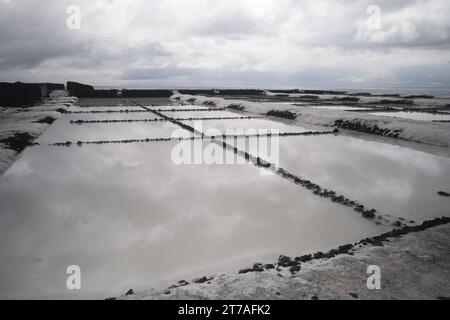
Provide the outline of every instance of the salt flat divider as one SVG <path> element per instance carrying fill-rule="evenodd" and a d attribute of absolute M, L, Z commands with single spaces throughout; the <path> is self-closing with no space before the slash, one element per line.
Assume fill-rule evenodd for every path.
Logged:
<path fill-rule="evenodd" d="M 240 150 L 236 147 L 229 144 L 224 141 L 218 141 L 213 137 L 205 136 L 213 139 L 212 142 L 217 144 L 225 149 L 232 150 L 235 154 L 244 158 L 255 166 L 269 170 L 278 175 L 310 191 L 317 196 L 328 199 L 333 202 L 339 204 L 352 208 L 356 212 L 360 213 L 362 217 L 373 221 L 377 224 L 382 224 L 382 221 L 389 221 L 386 217 L 381 214 L 375 209 L 368 209 L 357 201 L 351 200 L 344 196 L 338 194 L 332 190 L 328 190 L 309 180 L 293 174 L 282 168 L 278 167 L 274 164 L 270 163 L 259 157 L 252 156 L 248 152 Z M 188 125 L 162 114 L 156 110 L 152 110 L 138 103 L 131 101 L 134 104 L 150 111 L 156 115 L 162 117 L 186 130 L 198 135 L 203 138 L 205 134 Z M 326 132 L 328 134 L 339 134 L 338 130 Z M 401 225 L 402 225 L 398 220 L 397 222 Z"/>

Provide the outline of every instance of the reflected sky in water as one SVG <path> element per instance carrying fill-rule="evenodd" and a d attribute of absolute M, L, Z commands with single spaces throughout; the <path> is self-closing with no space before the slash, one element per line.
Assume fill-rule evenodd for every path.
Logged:
<path fill-rule="evenodd" d="M 281 177 L 262 175 L 260 169 L 250 164 L 236 165 L 177 165 L 171 160 L 176 141 L 122 145 L 95 145 L 64 148 L 41 145 L 27 149 L 20 158 L 0 179 L 0 286 L 0 298 L 101 298 L 121 294 L 130 288 L 139 289 L 167 279 L 178 280 L 185 274 L 200 276 L 205 268 L 217 271 L 233 261 L 233 271 L 258 260 L 272 262 L 279 254 L 296 255 L 334 247 L 386 231 L 387 227 L 375 225 L 350 209 L 319 197 Z M 353 199 L 390 214 L 418 221 L 449 214 L 449 199 L 435 195 L 438 190 L 450 191 L 450 159 L 394 145 L 342 136 L 280 137 L 280 159 L 282 167 Z M 132 115 L 65 115 L 56 121 L 40 139 L 40 143 L 170 137 L 178 127 L 168 122 L 70 125 L 69 120 L 104 119 L 109 116 L 113 119 L 127 119 Z M 288 131 L 305 129 L 269 120 L 203 121 L 208 128 L 275 128 Z M 66 268 L 70 265 L 80 265 L 82 272 L 82 292 L 66 291 Z M 229 111 L 204 112 L 173 112 L 176 117 L 237 116 Z M 156 116 L 144 113 L 138 117 L 148 118 Z M 216 148 L 217 152 L 226 152 L 221 148 Z"/>
<path fill-rule="evenodd" d="M 293 173 L 312 180 L 322 186 L 340 193 L 395 217 L 403 217 L 417 222 L 432 218 L 450 215 L 450 198 L 438 196 L 437 191 L 450 191 L 450 158 L 443 156 L 434 155 L 416 150 L 382 142 L 368 141 L 347 136 L 325 135 L 327 136 L 297 137 L 285 137 L 280 140 L 280 166 Z"/>
<path fill-rule="evenodd" d="M 198 128 L 202 128 L 202 130 L 197 130 L 206 133 L 207 130 L 214 129 L 219 130 L 223 134 L 225 134 L 227 129 L 234 130 L 242 130 L 246 131 L 249 129 L 255 130 L 254 133 L 258 133 L 262 130 L 266 129 L 268 134 L 272 130 L 276 130 L 280 133 L 294 132 L 296 133 L 310 131 L 298 125 L 289 125 L 279 121 L 275 121 L 267 119 L 241 119 L 239 120 L 222 120 L 200 121 L 184 121 L 182 122 L 192 127 L 196 124 Z M 240 115 L 235 114 L 236 117 Z M 235 132 L 239 133 L 238 131 Z"/>
<path fill-rule="evenodd" d="M 187 137 L 190 133 L 167 121 L 144 123 L 139 122 L 133 123 L 117 123 L 99 124 L 95 123 L 91 124 L 87 123 L 82 125 L 70 124 L 71 118 L 75 121 L 83 118 L 71 114 L 70 118 L 64 117 L 56 121 L 42 136 L 37 139 L 37 142 L 41 144 L 50 144 L 69 141 L 73 142 L 84 141 L 117 140 L 154 138 L 170 138 L 175 130 L 177 132 L 183 131 Z M 140 116 L 145 119 L 153 119 L 158 118 L 151 113 L 145 113 Z M 128 117 L 119 115 L 111 119 L 128 119 Z M 106 119 L 102 116 L 96 118 L 90 117 L 82 120 L 99 119 Z"/>
<path fill-rule="evenodd" d="M 240 114 L 233 112 L 220 110 L 216 111 L 212 111 L 180 111 L 174 112 L 168 111 L 160 112 L 163 114 L 169 117 L 180 118 L 198 118 L 205 117 L 203 118 L 218 117 L 232 117 L 241 116 Z M 189 108 L 191 107 L 187 106 L 185 107 L 191 109 Z"/>
<path fill-rule="evenodd" d="M 138 106 L 102 106 L 88 107 L 76 106 L 73 106 L 69 107 L 68 111 L 73 112 L 81 112 L 79 111 L 85 112 L 90 111 L 88 112 L 95 111 L 106 111 L 110 110 L 119 111 L 127 111 L 144 110 L 142 107 Z"/>
<path fill-rule="evenodd" d="M 29 148 L 0 180 L 0 200 L 1 205 L 0 226 L 0 278 L 1 288 L 0 297 L 7 298 L 66 297 L 104 297 L 120 294 L 129 289 L 150 285 L 164 278 L 197 270 L 209 266 L 226 264 L 235 259 L 252 263 L 261 256 L 272 261 L 281 253 L 294 255 L 355 241 L 386 230 L 362 218 L 347 208 L 313 196 L 307 191 L 278 176 L 263 176 L 258 168 L 251 165 L 174 165 L 170 158 L 175 142 L 142 144 L 90 146 L 64 148 L 41 146 Z M 82 268 L 83 291 L 76 293 L 65 290 L 66 268 L 74 263 Z M 238 264 L 236 271 L 244 265 Z"/>

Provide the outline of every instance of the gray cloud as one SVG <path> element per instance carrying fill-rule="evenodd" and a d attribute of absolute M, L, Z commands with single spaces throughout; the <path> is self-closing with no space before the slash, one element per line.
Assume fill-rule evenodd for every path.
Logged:
<path fill-rule="evenodd" d="M 331 86 L 338 87 L 399 85 L 449 86 L 448 67 L 450 48 L 450 3 L 445 0 L 413 1 L 394 1 L 380 0 L 376 3 L 381 9 L 381 30 L 367 29 L 367 8 L 374 1 L 358 0 L 349 5 L 348 1 L 278 0 L 217 1 L 205 0 L 105 1 L 69 0 L 0 0 L 0 81 L 65 81 L 70 79 L 90 82 L 99 85 L 180 86 Z M 79 5 L 82 11 L 82 30 L 72 31 L 66 28 L 67 7 L 73 4 Z"/>

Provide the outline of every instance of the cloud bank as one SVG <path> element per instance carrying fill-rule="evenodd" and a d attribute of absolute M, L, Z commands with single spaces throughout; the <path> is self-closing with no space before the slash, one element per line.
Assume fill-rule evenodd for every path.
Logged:
<path fill-rule="evenodd" d="M 348 88 L 427 86 L 425 87 L 450 87 L 450 2 L 446 0 L 407 1 L 339 0 L 229 0 L 225 1 L 209 0 L 95 0 L 0 0 L 0 81 L 47 81 L 64 82 L 70 80 L 89 82 L 98 85 L 152 87 L 311 87 Z M 77 5 L 81 11 L 81 28 L 74 30 L 67 29 L 67 7 Z M 379 28 L 374 28 L 367 22 L 375 17 L 374 12 L 367 9 L 374 5 L 380 9 Z"/>

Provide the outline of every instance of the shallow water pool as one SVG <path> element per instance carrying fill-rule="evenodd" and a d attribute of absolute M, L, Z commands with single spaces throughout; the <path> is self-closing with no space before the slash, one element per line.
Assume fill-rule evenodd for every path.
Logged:
<path fill-rule="evenodd" d="M 121 294 L 131 288 L 139 288 L 179 274 L 190 273 L 208 266 L 225 265 L 233 260 L 249 262 L 264 261 L 273 262 L 279 254 L 300 254 L 356 241 L 364 237 L 380 233 L 386 229 L 360 217 L 348 208 L 313 196 L 307 191 L 276 175 L 264 176 L 254 165 L 175 165 L 171 156 L 175 142 L 142 144 L 89 146 L 64 148 L 41 146 L 28 149 L 0 180 L 0 201 L 2 205 L 0 220 L 0 282 L 2 287 L 0 297 L 17 298 L 60 298 L 105 297 Z M 66 267 L 77 264 L 82 270 L 82 291 L 72 292 L 66 289 Z M 235 272 L 244 265 L 238 262 Z"/>
<path fill-rule="evenodd" d="M 67 141 L 74 143 L 81 141 L 101 141 L 118 140 L 137 139 L 170 138 L 175 134 L 177 137 L 182 136 L 190 136 L 191 134 L 187 131 L 182 129 L 168 121 L 141 123 L 142 122 L 126 123 L 110 123 L 104 124 L 92 123 L 88 123 L 80 125 L 76 124 L 71 124 L 67 117 L 63 117 L 55 122 L 42 136 L 37 139 L 37 143 L 45 144 L 63 143 Z M 73 117 L 74 121 L 78 120 L 80 117 Z M 151 114 L 147 114 L 147 117 L 154 118 Z"/>
<path fill-rule="evenodd" d="M 368 207 L 377 209 L 382 212 L 396 218 L 400 217 L 418 222 L 442 216 L 450 216 L 450 198 L 439 196 L 437 191 L 450 191 L 450 158 L 431 154 L 412 149 L 386 143 L 366 140 L 340 135 L 326 135 L 324 136 L 296 137 L 284 137 L 279 140 L 279 166 L 295 174 L 364 204 Z M 263 144 L 271 140 L 261 140 Z M 251 139 L 246 139 L 248 146 Z M 254 155 L 249 147 L 245 147 Z M 276 158 L 269 154 L 272 160 Z"/>
<path fill-rule="evenodd" d="M 183 123 L 193 127 L 195 126 L 198 130 L 204 133 L 208 131 L 215 130 L 223 134 L 227 134 L 227 129 L 230 130 L 230 134 L 251 133 L 249 132 L 260 133 L 270 133 L 272 129 L 281 133 L 298 133 L 311 131 L 293 122 L 292 124 L 286 123 L 269 119 L 241 119 L 237 120 L 233 119 L 234 120 L 219 120 L 203 121 L 199 120 L 195 121 L 183 121 Z"/>

